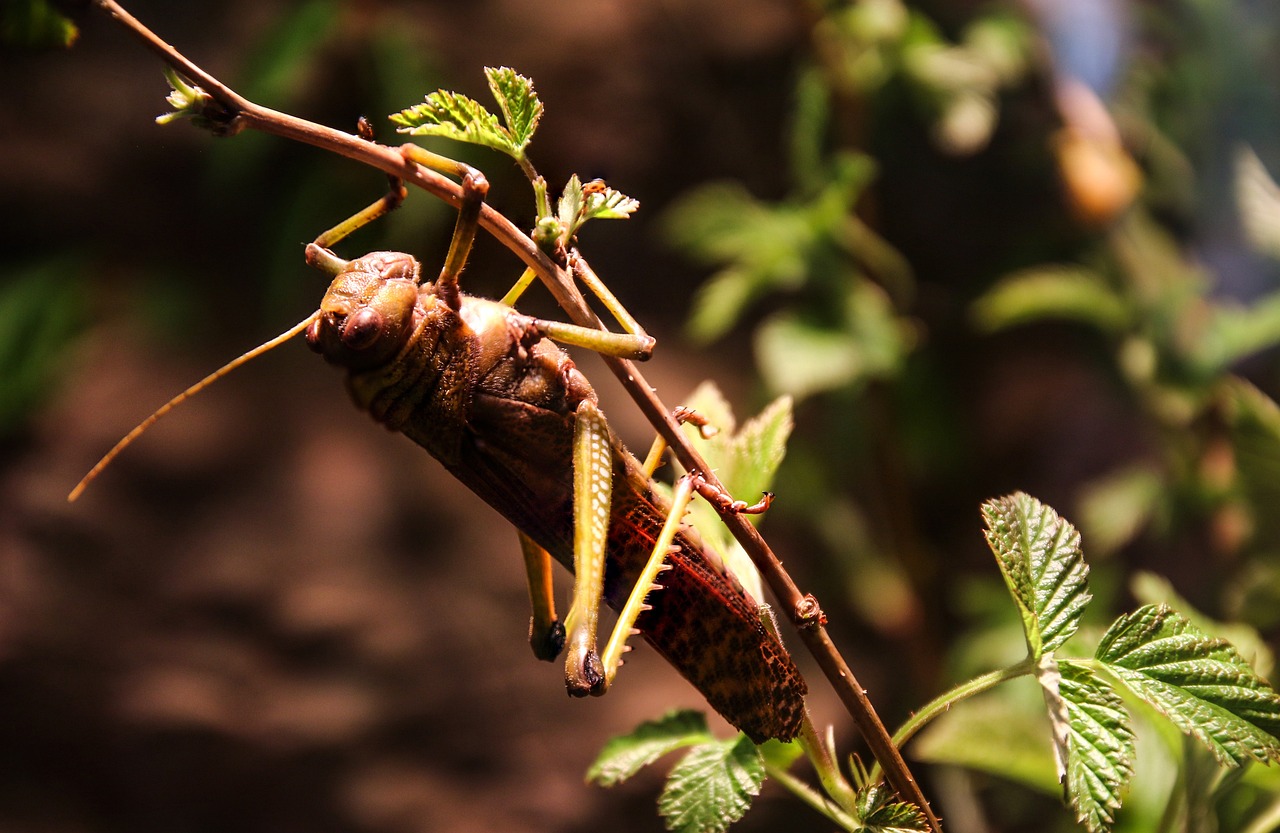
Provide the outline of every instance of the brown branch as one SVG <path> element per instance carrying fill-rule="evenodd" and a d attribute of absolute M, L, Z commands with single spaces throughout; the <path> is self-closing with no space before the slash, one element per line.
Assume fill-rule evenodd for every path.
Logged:
<path fill-rule="evenodd" d="M 889 782 L 901 797 L 919 806 L 935 833 L 942 833 L 939 822 L 869 699 L 827 633 L 823 614 L 814 596 L 802 594 L 758 531 L 741 515 L 726 509 L 720 517 L 755 564 L 845 706 Z M 460 185 L 405 158 L 399 150 L 249 102 L 198 67 L 112 0 L 96 0 L 98 6 L 117 19 L 165 62 L 205 90 L 223 109 L 231 132 L 249 128 L 318 147 L 404 179 L 457 208 L 463 199 Z M 603 329 L 601 321 L 588 306 L 568 271 L 547 257 L 530 238 L 503 215 L 484 204 L 480 218 L 480 225 L 534 270 L 572 320 L 578 325 Z M 700 472 L 711 487 L 724 488 L 692 445 L 633 362 L 605 356 L 606 363 L 658 433 L 662 435 L 686 469 Z"/>

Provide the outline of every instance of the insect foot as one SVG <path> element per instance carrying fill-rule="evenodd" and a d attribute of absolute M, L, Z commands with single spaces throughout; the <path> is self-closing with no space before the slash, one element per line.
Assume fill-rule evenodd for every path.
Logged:
<path fill-rule="evenodd" d="M 535 623 L 531 619 L 530 632 L 530 643 L 536 658 L 545 661 L 553 661 L 563 649 L 566 639 L 566 630 L 562 622 L 558 621 L 553 622 L 550 628 L 544 634 L 538 634 L 535 628 Z"/>
<path fill-rule="evenodd" d="M 763 514 L 771 505 L 775 496 L 773 492 L 763 492 L 761 500 L 754 504 L 749 504 L 742 500 L 735 500 L 722 489 L 709 483 L 697 472 L 691 472 L 689 476 L 694 489 L 720 512 L 727 512 L 735 514 Z"/>
<path fill-rule="evenodd" d="M 605 693 L 607 685 L 603 664 L 597 651 L 592 650 L 587 652 L 576 662 L 571 662 L 567 668 L 566 679 L 566 689 L 571 697 L 599 696 Z"/>

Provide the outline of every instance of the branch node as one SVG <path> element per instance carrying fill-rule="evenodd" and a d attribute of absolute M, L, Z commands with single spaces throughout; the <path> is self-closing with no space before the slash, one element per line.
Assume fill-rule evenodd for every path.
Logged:
<path fill-rule="evenodd" d="M 827 618 L 815 596 L 811 594 L 806 594 L 797 602 L 794 612 L 794 622 L 799 629 L 811 629 L 827 625 Z"/>

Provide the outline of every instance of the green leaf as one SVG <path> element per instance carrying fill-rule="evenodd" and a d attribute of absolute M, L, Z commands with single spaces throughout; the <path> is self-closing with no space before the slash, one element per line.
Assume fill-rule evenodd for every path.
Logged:
<path fill-rule="evenodd" d="M 438 90 L 426 96 L 424 102 L 390 117 L 394 124 L 400 125 L 398 132 L 414 135 L 435 135 L 488 146 L 513 155 L 517 149 L 508 131 L 500 124 L 497 116 L 470 97 L 443 90 Z"/>
<path fill-rule="evenodd" d="M 1077 629 L 1080 616 L 1091 597 L 1087 590 L 1088 568 L 1081 553 L 1079 535 L 1071 524 L 1059 517 L 1055 511 L 1029 495 L 1018 493 L 986 502 L 982 509 L 988 528 L 986 538 L 997 560 L 1007 585 L 1021 612 L 1028 648 L 1035 659 L 1061 646 Z"/>
<path fill-rule="evenodd" d="M 544 108 L 535 91 L 531 80 L 507 67 L 496 68 L 486 67 L 484 71 L 492 94 L 502 113 L 513 144 L 522 155 L 532 139 L 543 113 Z"/>
<path fill-rule="evenodd" d="M 1246 661 L 1260 676 L 1267 677 L 1274 667 L 1274 656 L 1261 634 L 1252 626 L 1244 622 L 1227 622 L 1215 621 L 1197 610 L 1175 590 L 1169 579 L 1151 572 L 1137 571 L 1129 581 L 1129 589 L 1135 599 L 1142 604 L 1164 604 L 1180 612 L 1193 626 L 1207 634 L 1224 638 L 1232 644 Z"/>
<path fill-rule="evenodd" d="M 458 141 L 490 147 L 519 160 L 523 158 L 523 149 L 508 130 L 500 124 L 498 117 L 474 100 L 466 96 L 442 90 L 438 90 L 426 96 L 423 103 L 389 116 L 391 121 L 399 126 L 397 132 L 415 136 L 440 136 Z"/>
<path fill-rule="evenodd" d="M 3 0 L 0 10 L 0 43 L 36 49 L 59 47 L 70 47 L 78 37 L 78 29 L 70 19 L 60 13 L 46 0 Z"/>
<path fill-rule="evenodd" d="M 700 712 L 689 710 L 675 710 L 656 720 L 644 722 L 629 734 L 612 738 L 605 746 L 587 772 L 586 780 L 607 787 L 611 787 L 629 778 L 641 769 L 666 754 L 677 749 L 714 740 L 706 724 L 705 716 Z"/>
<path fill-rule="evenodd" d="M 666 821 L 668 829 L 682 833 L 720 833 L 744 814 L 759 791 L 765 777 L 764 763 L 754 744 L 742 734 L 733 739 L 710 742 L 694 747 L 673 770 L 659 800 L 659 811 Z"/>
<path fill-rule="evenodd" d="M 706 437 L 697 426 L 686 425 L 684 429 L 728 491 L 736 497 L 753 499 L 768 489 L 785 454 L 786 443 L 793 427 L 791 400 L 785 396 L 777 398 L 739 428 L 731 407 L 715 383 L 703 382 L 683 403 L 706 418 L 714 432 Z"/>
<path fill-rule="evenodd" d="M 583 211 L 583 221 L 594 219 L 626 219 L 639 208 L 639 201 L 603 184 L 602 180 L 595 180 L 587 186 L 599 184 L 594 188 L 588 190 Z"/>
<path fill-rule="evenodd" d="M 1087 666 L 1078 662 L 1064 661 L 1058 665 L 1057 693 L 1064 708 L 1060 713 L 1050 705 L 1051 720 L 1057 712 L 1066 723 L 1055 726 L 1055 747 L 1067 799 L 1079 822 L 1095 833 L 1106 830 L 1115 820 L 1115 814 L 1121 805 L 1121 795 L 1133 776 L 1135 755 L 1134 734 L 1121 698 L 1111 686 Z"/>
<path fill-rule="evenodd" d="M 691 310 L 687 327 L 690 337 L 696 342 L 705 344 L 720 338 L 739 320 L 748 305 L 761 294 L 762 288 L 749 273 L 736 267 L 730 267 L 715 273 L 697 289 L 691 303 Z"/>
<path fill-rule="evenodd" d="M 870 281 L 851 274 L 844 289 L 843 303 L 835 308 L 798 314 L 788 311 L 771 315 L 757 328 L 754 349 L 761 375 L 770 389 L 798 399 L 828 390 L 862 385 L 874 380 L 896 376 L 915 339 L 913 329 L 897 315 L 885 291 Z"/>
<path fill-rule="evenodd" d="M 1092 324 L 1107 332 L 1118 332 L 1128 324 L 1130 316 L 1125 300 L 1109 287 L 1101 276 L 1082 267 L 1064 266 L 1042 266 L 1011 274 L 1000 280 L 973 304 L 973 317 L 981 330 L 990 332 L 1046 318 L 1068 319 Z"/>
<path fill-rule="evenodd" d="M 584 185 L 574 173 L 567 182 L 557 205 L 557 218 L 569 237 L 573 236 L 586 221 L 593 219 L 627 219 L 639 206 L 639 202 L 609 187 L 601 180 L 594 180 Z"/>
<path fill-rule="evenodd" d="M 750 303 L 772 289 L 799 287 L 806 277 L 806 254 L 815 237 L 807 212 L 794 206 L 764 204 L 736 183 L 717 183 L 700 188 L 682 198 L 663 215 L 664 234 L 671 243 L 698 261 L 723 267 L 695 299 L 690 328 L 694 337 L 707 342 L 724 334 Z"/>
<path fill-rule="evenodd" d="M 1159 471 L 1152 466 L 1137 465 L 1113 471 L 1086 486 L 1081 497 L 1078 511 L 1081 525 L 1090 543 L 1090 555 L 1096 560 L 1099 556 L 1112 554 L 1136 538 L 1153 518 L 1166 495 L 1164 479 Z"/>
<path fill-rule="evenodd" d="M 709 381 L 702 384 L 682 403 L 705 418 L 714 433 L 706 437 L 697 426 L 684 425 L 685 433 L 731 495 L 736 498 L 753 501 L 769 488 L 785 453 L 786 443 L 793 426 L 791 400 L 782 396 L 738 429 L 732 408 L 714 383 Z M 753 598 L 763 600 L 763 594 L 758 573 L 748 557 L 725 527 L 712 507 L 704 501 L 694 501 L 690 508 L 692 522 L 709 544 L 719 552 Z"/>
<path fill-rule="evenodd" d="M 1280 340 L 1280 293 L 1272 293 L 1260 298 L 1247 307 L 1232 303 L 1222 303 L 1212 306 L 1206 327 L 1195 344 L 1192 355 L 1201 373 L 1207 376 L 1217 375 L 1239 360 L 1276 345 Z"/>
<path fill-rule="evenodd" d="M 794 313 L 780 313 L 765 320 L 756 330 L 754 351 L 761 375 L 769 389 L 800 399 L 822 392 L 850 385 L 866 375 L 867 364 L 857 339 L 848 331 L 820 326 L 809 322 Z"/>
<path fill-rule="evenodd" d="M 175 109 L 170 112 L 157 117 L 155 121 L 160 125 L 166 125 L 182 118 L 191 118 L 194 125 L 202 129 L 212 129 L 217 126 L 205 116 L 208 107 L 213 101 L 212 97 L 200 87 L 189 83 L 173 69 L 165 68 L 163 72 L 171 87 L 171 92 L 166 98 L 167 103 Z"/>
<path fill-rule="evenodd" d="M 929 829 L 928 823 L 919 808 L 913 804 L 896 800 L 894 792 L 882 783 L 876 783 L 859 790 L 856 800 L 856 813 L 860 823 L 855 829 L 856 833 L 918 833 Z"/>
<path fill-rule="evenodd" d="M 427 95 L 423 103 L 390 116 L 391 121 L 398 125 L 397 132 L 417 136 L 441 136 L 458 141 L 485 146 L 503 152 L 519 162 L 524 162 L 526 149 L 532 138 L 543 112 L 543 107 L 534 90 L 532 82 L 509 68 L 485 68 L 489 87 L 500 108 L 505 124 L 501 123 L 496 115 L 474 100 L 461 94 L 440 90 Z"/>
<path fill-rule="evenodd" d="M 818 192 L 825 184 L 828 130 L 831 106 L 831 91 L 823 74 L 818 68 L 811 66 L 802 69 L 795 83 L 794 101 L 790 122 L 789 137 L 790 165 L 793 178 L 804 192 Z"/>
<path fill-rule="evenodd" d="M 800 742 L 796 740 L 785 742 L 775 739 L 767 739 L 763 744 L 758 745 L 757 748 L 762 758 L 767 764 L 780 770 L 786 770 L 805 754 Z"/>
<path fill-rule="evenodd" d="M 564 229 L 571 230 L 575 228 L 584 209 L 585 201 L 582 184 L 576 173 L 570 176 L 557 203 L 557 218 Z"/>
<path fill-rule="evenodd" d="M 1224 639 L 1210 637 L 1194 626 L 1187 618 L 1164 605 L 1148 605 L 1118 619 L 1104 635 L 1094 656 L 1132 691 L 1181 730 L 1204 744 L 1222 765 L 1238 765 L 1249 760 L 1267 762 L 1280 759 L 1280 698 L 1266 681 L 1258 677 L 1233 646 Z"/>
<path fill-rule="evenodd" d="M 1280 514 L 1265 508 L 1280 505 L 1280 408 L 1275 401 L 1250 383 L 1235 377 L 1227 377 L 1222 384 L 1223 411 L 1230 428 L 1239 475 L 1245 498 L 1250 505 L 1258 508 L 1253 519 L 1256 541 L 1273 541 L 1280 538 Z"/>

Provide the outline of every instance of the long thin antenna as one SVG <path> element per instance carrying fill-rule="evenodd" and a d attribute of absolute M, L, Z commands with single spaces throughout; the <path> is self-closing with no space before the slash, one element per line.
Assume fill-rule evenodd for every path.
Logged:
<path fill-rule="evenodd" d="M 119 454 L 158 420 L 182 402 L 242 365 L 287 341 L 307 329 L 320 313 L 316 312 L 283 333 L 243 354 L 207 376 L 167 402 L 126 435 L 85 475 L 67 497 L 69 503 L 78 499 L 85 489 Z"/>

